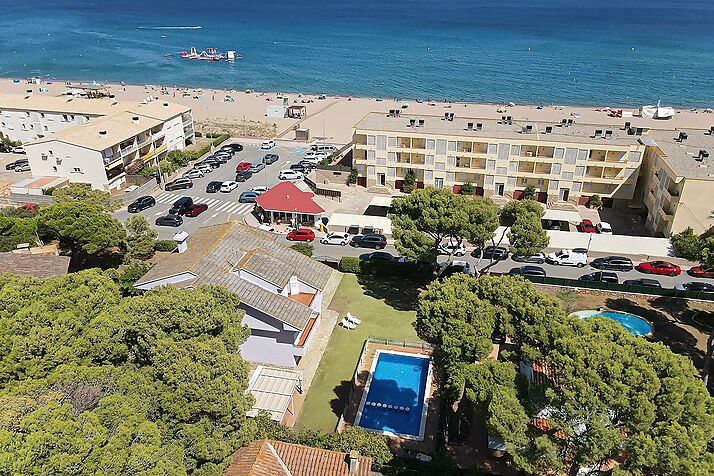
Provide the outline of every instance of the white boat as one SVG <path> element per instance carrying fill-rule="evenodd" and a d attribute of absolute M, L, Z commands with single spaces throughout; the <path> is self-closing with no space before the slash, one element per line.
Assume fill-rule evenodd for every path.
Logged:
<path fill-rule="evenodd" d="M 674 108 L 661 106 L 659 100 L 656 106 L 650 105 L 641 107 L 641 113 L 642 117 L 648 118 L 661 119 L 669 119 L 675 116 L 675 112 Z"/>

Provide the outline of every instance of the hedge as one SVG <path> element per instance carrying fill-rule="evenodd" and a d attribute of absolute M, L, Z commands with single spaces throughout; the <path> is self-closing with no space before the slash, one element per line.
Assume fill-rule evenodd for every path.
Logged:
<path fill-rule="evenodd" d="M 346 256 L 341 258 L 338 264 L 338 270 L 342 272 L 347 273 L 366 275 L 375 275 L 396 276 L 418 281 L 431 278 L 433 270 L 430 264 L 423 263 L 408 262 L 404 263 L 395 261 L 373 260 L 365 260 L 355 257 Z"/>
<path fill-rule="evenodd" d="M 230 134 L 207 134 L 204 136 L 213 138 L 211 144 L 205 146 L 192 153 L 196 159 L 202 156 L 210 151 L 211 145 L 215 147 L 219 145 L 223 142 L 230 138 Z"/>
<path fill-rule="evenodd" d="M 174 251 L 177 246 L 176 242 L 172 240 L 157 240 L 154 244 L 155 251 L 166 252 L 170 252 Z"/>

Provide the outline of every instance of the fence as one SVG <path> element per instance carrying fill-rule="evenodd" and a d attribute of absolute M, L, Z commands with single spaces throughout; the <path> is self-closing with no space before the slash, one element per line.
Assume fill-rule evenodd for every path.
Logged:
<path fill-rule="evenodd" d="M 322 188 L 318 187 L 316 183 L 307 177 L 304 177 L 303 180 L 315 194 L 327 197 L 341 201 L 341 191 L 338 190 Z"/>
<path fill-rule="evenodd" d="M 656 296 L 714 301 L 714 293 L 709 293 L 677 290 L 666 288 L 660 288 L 648 286 L 630 285 L 602 282 L 591 282 L 565 278 L 541 277 L 536 277 L 528 276 L 527 279 L 536 284 L 541 284 L 571 287 L 620 292 L 651 295 Z"/>
<path fill-rule="evenodd" d="M 155 178 L 151 177 L 142 185 L 138 185 L 140 187 L 130 192 L 126 192 L 116 196 L 112 197 L 120 200 L 124 203 L 130 203 L 142 196 L 148 195 L 153 189 L 157 187 L 157 182 Z"/>

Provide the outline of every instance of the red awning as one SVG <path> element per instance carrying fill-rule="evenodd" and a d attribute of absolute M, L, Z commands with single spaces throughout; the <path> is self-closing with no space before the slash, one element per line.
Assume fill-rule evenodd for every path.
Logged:
<path fill-rule="evenodd" d="M 309 214 L 316 215 L 325 212 L 322 208 L 311 199 L 315 195 L 310 192 L 304 192 L 299 189 L 291 182 L 281 182 L 257 198 L 258 205 L 268 211 Z"/>

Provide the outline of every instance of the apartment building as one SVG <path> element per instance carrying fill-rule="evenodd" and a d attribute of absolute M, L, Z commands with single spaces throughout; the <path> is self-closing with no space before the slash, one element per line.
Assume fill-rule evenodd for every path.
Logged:
<path fill-rule="evenodd" d="M 14 140 L 23 140 L 33 176 L 64 177 L 73 182 L 89 183 L 95 188 L 109 191 L 121 188 L 126 181 L 126 166 L 155 165 L 172 150 L 181 149 L 194 140 L 194 130 L 192 114 L 189 107 L 157 100 L 146 103 L 120 102 L 107 99 L 76 99 L 60 97 L 2 95 L 0 101 L 1 133 Z"/>
<path fill-rule="evenodd" d="M 479 195 L 519 199 L 528 185 L 536 188 L 538 201 L 545 202 L 564 201 L 585 204 L 593 194 L 600 195 L 607 207 L 616 201 L 632 199 L 646 147 L 643 141 L 644 129 L 579 124 L 569 117 L 557 123 L 537 123 L 504 116 L 501 120 L 461 118 L 447 112 L 444 117 L 404 115 L 397 111 L 368 113 L 353 129 L 353 157 L 361 185 L 399 189 L 408 170 L 416 172 L 417 186 L 450 187 L 457 193 L 465 182 L 471 183 Z"/>
<path fill-rule="evenodd" d="M 642 196 L 642 202 L 647 209 L 646 226 L 653 234 L 667 236 L 680 232 L 691 226 L 698 235 L 714 226 L 714 163 L 709 155 L 714 152 L 714 125 L 708 130 L 683 129 L 672 131 L 653 131 L 645 138 L 647 147 L 641 173 L 642 186 L 638 188 Z"/>

